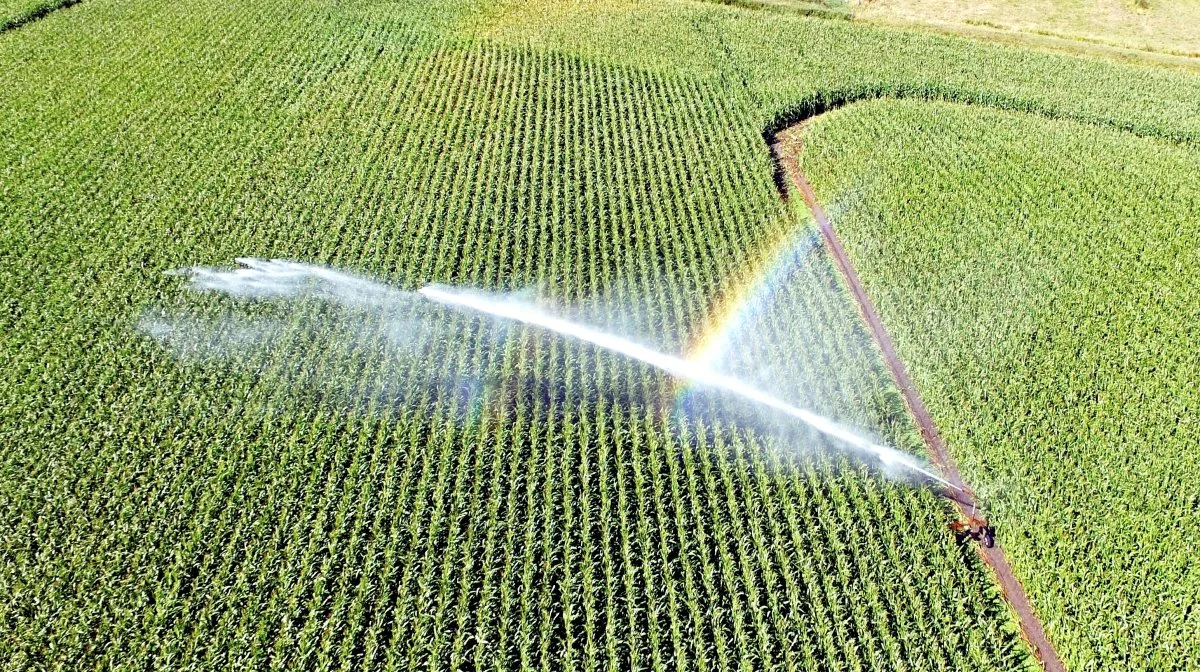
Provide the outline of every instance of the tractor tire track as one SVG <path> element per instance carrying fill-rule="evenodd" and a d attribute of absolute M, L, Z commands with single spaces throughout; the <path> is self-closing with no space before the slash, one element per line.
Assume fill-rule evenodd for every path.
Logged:
<path fill-rule="evenodd" d="M 801 171 L 797 158 L 800 142 L 798 136 L 791 136 L 800 126 L 792 126 L 789 140 L 795 139 L 795 148 L 784 144 L 779 135 L 770 134 L 766 136 L 776 167 L 776 183 L 784 200 L 789 200 L 790 187 L 799 192 L 815 220 L 840 273 L 851 291 L 894 380 L 919 427 L 933 460 L 948 480 L 961 490 L 958 494 L 946 493 L 956 504 L 962 516 L 970 516 L 975 508 L 974 496 L 966 486 L 957 467 L 895 348 L 894 344 L 864 288 L 855 269 L 812 188 Z M 1042 624 L 1019 581 L 1014 574 L 999 543 L 990 548 L 978 543 L 977 548 L 984 562 L 992 568 L 1004 597 L 1017 616 L 1023 636 L 1031 647 L 1036 657 L 1047 672 L 1065 672 L 1065 667 L 1046 635 Z"/>

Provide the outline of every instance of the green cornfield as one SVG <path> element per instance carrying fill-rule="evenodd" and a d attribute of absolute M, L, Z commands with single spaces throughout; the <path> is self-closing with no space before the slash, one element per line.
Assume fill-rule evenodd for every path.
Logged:
<path fill-rule="evenodd" d="M 1200 594 L 1200 577 L 1194 570 L 1194 549 L 1179 541 L 1200 535 L 1200 464 L 1195 433 L 1197 392 L 1193 385 L 1200 361 L 1188 335 L 1200 312 L 1196 252 L 1200 247 L 1200 155 L 1188 148 L 1081 124 L 951 105 L 888 101 L 864 103 L 827 115 L 804 130 L 803 163 L 821 191 L 861 270 L 951 445 L 959 447 L 966 478 L 979 486 L 1007 534 L 1006 546 L 1029 591 L 1045 596 L 1039 605 L 1065 651 L 1090 652 L 1066 661 L 1071 669 L 1093 667 L 1104 657 L 1121 667 L 1168 668 L 1200 662 L 1200 617 L 1193 608 Z"/>
<path fill-rule="evenodd" d="M 394 355 L 396 316 L 315 301 L 286 304 L 193 293 L 173 269 L 231 265 L 236 257 L 283 258 L 340 269 L 407 291 L 432 283 L 529 294 L 591 322 L 682 355 L 703 341 L 769 268 L 780 279 L 767 307 L 745 323 L 730 363 L 795 401 L 917 455 L 925 449 L 805 211 L 781 199 L 764 136 L 824 109 L 871 98 L 813 121 L 803 157 L 968 480 L 993 502 L 1005 547 L 1069 669 L 1187 669 L 1195 664 L 1196 565 L 1155 526 L 1161 517 L 1194 515 L 1193 355 L 1180 345 L 1191 300 L 1200 79 L 1186 73 L 1007 48 L 784 12 L 685 0 L 532 2 L 86 0 L 0 34 L 0 668 L 8 670 L 107 669 L 1036 670 L 988 568 L 946 528 L 953 510 L 932 492 L 886 478 L 820 438 L 779 429 L 645 366 L 536 330 L 441 312 L 421 359 Z M 1164 364 L 1112 383 L 1111 404 L 1075 419 L 1052 411 L 1086 393 L 1068 382 L 1131 351 L 1110 348 L 1115 334 Z M 1136 322 L 1136 302 L 1097 317 L 1093 308 L 1128 300 L 1105 269 L 1134 248 L 1123 282 L 1162 283 L 1156 322 Z M 987 359 L 969 359 L 973 318 L 1021 306 L 1039 309 L 1036 320 L 994 326 Z M 1116 403 L 1140 392 L 1157 401 L 1176 391 L 1178 405 L 1142 404 L 1131 418 Z M 1036 273 L 1014 299 L 1004 274 L 1031 262 Z M 152 326 L 169 317 L 197 326 L 160 339 Z M 970 221 L 971 250 L 938 237 Z M 1008 263 L 992 274 L 956 272 L 986 264 L 969 253 Z M 1000 234 L 1035 237 L 1036 245 L 1004 248 Z M 938 312 L 938 329 L 926 329 L 915 303 Z M 1030 391 L 1034 369 L 1061 383 Z M 961 154 L 980 163 L 947 173 Z M 269 330 L 269 346 L 239 347 Z"/>

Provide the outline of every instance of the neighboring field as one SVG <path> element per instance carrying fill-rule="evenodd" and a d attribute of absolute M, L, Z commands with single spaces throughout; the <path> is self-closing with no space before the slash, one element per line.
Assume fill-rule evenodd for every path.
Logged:
<path fill-rule="evenodd" d="M 990 503 L 1015 567 L 1041 612 L 1070 669 L 1193 669 L 1200 664 L 1200 566 L 1191 539 L 1200 538 L 1200 394 L 1196 387 L 1200 365 L 1193 332 L 1200 315 L 1200 152 L 1089 126 L 956 105 L 890 101 L 857 104 L 820 117 L 804 128 L 802 164 L 824 201 L 889 329 L 966 477 Z"/>
<path fill-rule="evenodd" d="M 1032 46 L 1070 48 L 1062 40 L 1075 41 L 1078 49 L 1088 44 L 1176 55 L 1184 59 L 1162 59 L 1166 62 L 1184 63 L 1189 56 L 1200 66 L 1200 4 L 1192 0 L 992 0 L 984 1 L 948 0 L 707 0 L 711 2 L 750 9 L 811 14 L 895 25 L 924 26 L 995 40 L 1016 40 Z M 1121 52 L 1109 49 L 1110 56 Z"/>
<path fill-rule="evenodd" d="M 964 0 L 857 0 L 853 9 L 855 17 L 871 20 L 909 23 L 949 28 L 983 27 L 1093 41 L 1118 46 L 1200 57 L 1200 4 L 1192 0 L 992 0 L 984 2 L 968 2 Z"/>
<path fill-rule="evenodd" d="M 441 337 L 416 361 L 395 356 L 393 316 L 314 303 L 262 305 L 188 293 L 170 268 L 231 263 L 235 256 L 285 257 L 362 272 L 407 290 L 431 282 L 525 291 L 678 353 L 696 345 L 757 277 L 774 277 L 765 306 L 733 334 L 731 367 L 768 372 L 777 391 L 916 453 L 921 446 L 821 248 L 810 245 L 808 224 L 778 200 L 762 131 L 827 99 L 885 92 L 984 101 L 1190 143 L 1200 136 L 1200 79 L 796 16 L 687 2 L 234 2 L 190 0 L 91 0 L 0 37 L 0 658 L 5 669 L 282 669 L 311 668 L 1008 670 L 1028 668 L 1029 660 L 985 570 L 945 529 L 949 508 L 929 493 L 885 481 L 848 460 L 813 457 L 814 438 L 777 433 L 751 413 L 730 413 L 650 370 L 535 331 L 510 328 L 503 340 L 471 319 L 448 314 L 434 326 Z M 1125 632 L 1064 619 L 1052 622 L 1075 658 L 1143 670 L 1186 666 L 1182 654 L 1125 643 Z M 1055 575 L 1014 538 L 1030 585 L 1045 586 Z M 179 315 L 221 331 L 159 329 Z M 1084 594 L 1077 572 L 1063 590 Z M 1158 479 L 1176 473 L 1154 462 Z"/>

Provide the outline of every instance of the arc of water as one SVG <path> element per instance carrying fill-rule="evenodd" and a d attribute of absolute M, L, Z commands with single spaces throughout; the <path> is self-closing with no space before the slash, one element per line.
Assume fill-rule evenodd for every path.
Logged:
<path fill-rule="evenodd" d="M 437 285 L 428 285 L 418 291 L 426 298 L 440 304 L 457 307 L 538 327 L 618 353 L 658 368 L 673 376 L 698 385 L 726 392 L 794 418 L 818 431 L 877 459 L 886 467 L 900 467 L 923 475 L 951 488 L 958 488 L 923 465 L 914 457 L 890 447 L 879 445 L 830 419 L 791 404 L 755 388 L 740 380 L 712 370 L 706 366 L 654 350 L 638 343 L 552 315 L 530 304 L 480 292 L 459 290 Z"/>

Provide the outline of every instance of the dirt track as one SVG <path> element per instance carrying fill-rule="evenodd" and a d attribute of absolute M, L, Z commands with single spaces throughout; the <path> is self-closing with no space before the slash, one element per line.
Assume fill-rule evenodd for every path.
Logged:
<path fill-rule="evenodd" d="M 777 182 L 783 198 L 788 199 L 788 185 L 800 193 L 816 221 L 829 250 L 849 288 L 881 351 L 894 380 L 919 426 L 932 457 L 948 480 L 961 489 L 962 493 L 947 493 L 965 516 L 974 508 L 973 495 L 966 486 L 956 465 L 949 453 L 876 311 L 827 216 L 802 172 L 793 149 L 799 150 L 799 136 L 791 136 L 786 144 L 778 137 L 769 138 L 770 148 L 780 172 Z M 1065 668 L 1045 634 L 1043 627 L 1020 583 L 1014 574 L 998 541 L 992 549 L 977 545 L 982 558 L 993 570 L 1007 602 L 1016 613 L 1023 634 L 1047 672 L 1064 672 Z"/>

